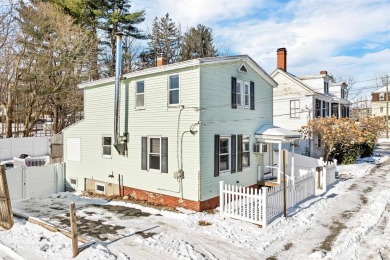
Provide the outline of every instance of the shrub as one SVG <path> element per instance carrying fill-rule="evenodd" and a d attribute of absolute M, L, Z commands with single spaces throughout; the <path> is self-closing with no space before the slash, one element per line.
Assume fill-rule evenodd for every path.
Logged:
<path fill-rule="evenodd" d="M 371 156 L 373 154 L 374 150 L 375 144 L 366 142 L 360 144 L 360 155 L 362 158 Z"/>

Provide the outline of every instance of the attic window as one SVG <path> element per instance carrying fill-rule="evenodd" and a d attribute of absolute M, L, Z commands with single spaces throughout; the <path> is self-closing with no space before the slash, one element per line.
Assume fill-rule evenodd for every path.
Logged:
<path fill-rule="evenodd" d="M 239 71 L 243 72 L 247 72 L 247 70 L 244 64 L 243 64 L 239 67 Z"/>

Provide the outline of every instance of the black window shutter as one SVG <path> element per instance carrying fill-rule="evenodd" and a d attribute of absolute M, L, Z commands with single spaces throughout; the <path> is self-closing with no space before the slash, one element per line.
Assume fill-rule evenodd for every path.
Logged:
<path fill-rule="evenodd" d="M 236 171 L 236 135 L 231 135 L 231 173 L 235 173 Z"/>
<path fill-rule="evenodd" d="M 162 173 L 168 173 L 168 137 L 162 137 L 161 140 L 162 155 L 161 161 L 162 165 L 161 170 Z"/>
<path fill-rule="evenodd" d="M 254 94 L 255 96 L 254 89 L 254 82 L 251 81 L 250 84 L 250 110 L 255 110 L 255 98 Z"/>
<path fill-rule="evenodd" d="M 236 92 L 237 94 L 237 79 L 234 77 L 232 77 L 231 80 L 231 107 L 234 109 L 238 108 L 237 107 Z"/>
<path fill-rule="evenodd" d="M 214 138 L 214 177 L 218 177 L 219 175 L 219 160 L 220 142 L 220 135 L 215 135 Z"/>
<path fill-rule="evenodd" d="M 238 172 L 242 172 L 242 167 L 243 169 L 242 164 L 242 135 L 237 135 L 238 152 L 237 157 L 238 155 Z"/>
<path fill-rule="evenodd" d="M 141 137 L 141 169 L 143 170 L 147 170 L 147 137 Z"/>

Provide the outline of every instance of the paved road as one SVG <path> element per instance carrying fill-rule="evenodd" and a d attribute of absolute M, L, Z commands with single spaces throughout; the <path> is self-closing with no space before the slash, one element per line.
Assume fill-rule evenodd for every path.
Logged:
<path fill-rule="evenodd" d="M 263 257 L 270 259 L 304 259 L 309 255 L 314 258 L 345 259 L 390 259 L 390 207 L 389 203 L 390 197 L 390 159 L 374 168 L 367 175 L 342 181 L 334 188 L 313 205 L 314 210 L 308 210 L 309 214 L 305 214 L 305 210 L 292 217 L 293 220 L 287 221 L 276 228 L 283 228 L 283 226 L 292 231 L 277 239 L 265 250 Z M 385 143 L 377 148 L 377 153 L 390 154 L 390 143 Z M 294 227 L 290 227 L 295 218 L 301 221 L 301 225 Z"/>

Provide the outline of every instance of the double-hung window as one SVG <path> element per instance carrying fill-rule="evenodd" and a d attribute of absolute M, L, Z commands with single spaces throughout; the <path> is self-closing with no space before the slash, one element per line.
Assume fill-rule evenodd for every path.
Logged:
<path fill-rule="evenodd" d="M 325 81 L 324 82 L 324 92 L 325 94 L 329 93 L 329 83 Z"/>
<path fill-rule="evenodd" d="M 220 137 L 219 148 L 219 169 L 220 173 L 229 172 L 230 170 L 230 153 L 229 155 L 230 147 L 230 137 Z"/>
<path fill-rule="evenodd" d="M 250 149 L 249 151 L 250 143 L 249 136 L 244 136 L 242 139 L 242 167 L 246 167 L 250 166 Z"/>
<path fill-rule="evenodd" d="M 236 91 L 236 102 L 238 107 L 242 106 L 245 108 L 249 108 L 250 106 L 250 84 L 249 82 L 245 82 L 241 80 L 237 80 Z"/>
<path fill-rule="evenodd" d="M 144 92 L 144 81 L 138 81 L 136 84 L 136 108 L 143 108 L 145 107 Z"/>
<path fill-rule="evenodd" d="M 250 106 L 250 86 L 249 82 L 244 82 L 244 106 L 245 108 L 249 108 Z"/>
<path fill-rule="evenodd" d="M 158 172 L 167 173 L 168 171 L 168 138 L 166 137 L 154 136 L 148 137 L 144 136 L 146 137 L 141 137 L 141 170 L 150 170 L 154 172 Z"/>
<path fill-rule="evenodd" d="M 102 140 L 102 153 L 103 157 L 110 158 L 111 158 L 111 152 L 112 138 L 110 137 L 103 137 Z"/>
<path fill-rule="evenodd" d="M 244 136 L 241 134 L 233 134 L 229 136 L 214 135 L 214 177 L 220 176 L 220 174 L 242 172 L 244 168 L 249 167 L 250 165 L 250 136 Z"/>
<path fill-rule="evenodd" d="M 246 82 L 242 80 L 237 80 L 237 78 L 233 77 L 231 77 L 231 106 L 233 109 L 237 109 L 238 107 L 242 107 L 246 109 L 255 110 L 255 84 L 253 81 L 249 82 Z"/>
<path fill-rule="evenodd" d="M 243 104 L 242 100 L 243 94 L 243 81 L 239 80 L 237 81 L 236 90 L 236 102 L 238 107 L 242 106 Z"/>
<path fill-rule="evenodd" d="M 299 109 L 300 111 L 300 101 L 298 100 L 290 100 L 290 118 L 299 118 L 300 116 Z"/>
<path fill-rule="evenodd" d="M 168 104 L 171 105 L 179 105 L 180 103 L 180 89 L 179 74 L 174 74 L 176 75 L 170 75 L 169 77 L 169 81 L 168 86 L 169 84 L 168 91 Z"/>
<path fill-rule="evenodd" d="M 161 153 L 160 138 L 150 138 L 149 141 L 149 169 L 160 170 L 161 162 Z"/>

